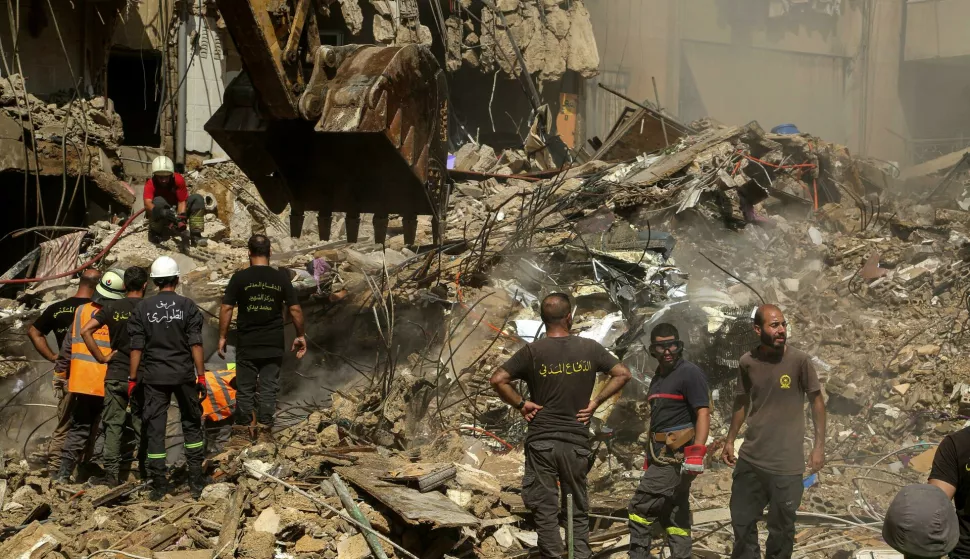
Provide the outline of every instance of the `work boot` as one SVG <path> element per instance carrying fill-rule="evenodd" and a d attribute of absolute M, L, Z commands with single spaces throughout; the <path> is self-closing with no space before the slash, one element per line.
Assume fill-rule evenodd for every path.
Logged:
<path fill-rule="evenodd" d="M 104 473 L 102 469 L 95 464 L 87 462 L 83 462 L 77 466 L 77 475 L 75 476 L 78 483 L 82 483 L 94 477 L 98 477 Z"/>
<path fill-rule="evenodd" d="M 201 234 L 192 234 L 191 237 L 191 246 L 196 247 L 206 247 L 208 243 L 207 239 L 201 236 Z"/>
<path fill-rule="evenodd" d="M 155 244 L 159 244 L 163 242 L 161 235 L 149 229 L 148 234 L 148 239 L 150 243 Z"/>
<path fill-rule="evenodd" d="M 116 475 L 106 473 L 105 475 L 101 476 L 91 477 L 87 482 L 87 487 L 105 486 L 110 488 L 114 488 L 120 485 L 120 481 Z"/>
<path fill-rule="evenodd" d="M 151 491 L 148 498 L 152 501 L 161 501 L 167 493 L 169 489 L 167 480 L 165 476 L 152 476 L 151 481 Z"/>
<path fill-rule="evenodd" d="M 62 460 L 60 468 L 56 474 L 51 479 L 52 483 L 61 484 L 68 484 L 72 483 L 71 476 L 74 469 L 74 463 L 67 460 Z"/>
<path fill-rule="evenodd" d="M 226 450 L 241 450 L 248 447 L 252 444 L 252 438 L 251 427 L 248 425 L 237 424 L 232 426 L 232 430 L 230 440 L 225 446 Z"/>
<path fill-rule="evenodd" d="M 257 443 L 262 444 L 269 444 L 275 446 L 276 442 L 274 437 L 272 433 L 272 427 L 268 425 L 258 424 L 257 427 Z"/>
<path fill-rule="evenodd" d="M 205 474 L 201 467 L 190 468 L 188 483 L 192 499 L 199 500 L 205 487 L 210 484 L 212 480 L 207 476 Z"/>

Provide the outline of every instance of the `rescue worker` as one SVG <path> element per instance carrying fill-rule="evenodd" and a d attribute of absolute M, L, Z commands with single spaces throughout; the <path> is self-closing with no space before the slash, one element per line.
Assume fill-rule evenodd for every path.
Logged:
<path fill-rule="evenodd" d="M 887 511 L 883 524 L 882 535 L 888 545 L 903 555 L 904 559 L 936 559 L 946 557 L 957 559 L 965 555 L 953 553 L 965 536 L 958 524 L 957 513 L 950 501 L 950 497 L 937 486 L 924 484 L 911 484 L 901 489 L 893 499 Z"/>
<path fill-rule="evenodd" d="M 687 559 L 691 557 L 689 494 L 693 477 L 703 472 L 710 418 L 708 382 L 703 371 L 694 364 L 682 358 L 684 346 L 675 327 L 668 323 L 660 323 L 651 330 L 650 353 L 659 363 L 649 387 L 647 398 L 650 408 L 649 440 L 643 474 L 637 490 L 629 505 L 630 559 L 649 559 L 654 530 L 657 524 L 666 531 L 671 559 Z"/>
<path fill-rule="evenodd" d="M 762 305 L 755 311 L 754 328 L 761 345 L 742 356 L 735 390 L 734 413 L 722 453 L 723 462 L 735 467 L 730 504 L 734 541 L 732 559 L 751 559 L 761 557 L 757 526 L 766 505 L 769 509 L 767 521 L 768 534 L 765 553 L 766 559 L 791 558 L 794 542 L 796 512 L 802 499 L 805 462 L 803 445 L 805 425 L 802 411 L 808 395 L 814 426 L 814 446 L 808 461 L 809 472 L 814 473 L 824 467 L 825 411 L 820 385 L 810 355 L 787 345 L 787 323 L 781 310 L 776 305 Z M 737 460 L 734 455 L 734 443 L 745 420 L 748 426 Z"/>
<path fill-rule="evenodd" d="M 202 408 L 207 455 L 216 453 L 224 440 L 222 435 L 232 427 L 233 413 L 236 403 L 236 363 L 227 363 L 225 367 L 220 369 L 207 367 L 205 374 L 207 394 L 202 400 Z"/>
<path fill-rule="evenodd" d="M 935 454 L 928 483 L 942 490 L 946 496 L 954 501 L 959 521 L 959 542 L 949 555 L 953 559 L 970 559 L 970 511 L 967 506 L 970 502 L 970 427 L 966 427 L 943 438 Z"/>
<path fill-rule="evenodd" d="M 55 482 L 68 483 L 75 468 L 81 462 L 86 445 L 97 435 L 104 399 L 104 384 L 107 367 L 97 360 L 81 336 L 82 327 L 89 322 L 95 313 L 101 310 L 106 301 L 124 298 L 125 288 L 121 271 L 110 270 L 101 277 L 91 301 L 77 307 L 69 336 L 65 338 L 55 368 L 55 374 L 67 380 L 67 389 L 75 400 L 71 413 L 71 425 L 62 449 L 60 468 L 53 478 Z M 107 327 L 101 327 L 93 333 L 96 352 L 105 355 L 110 354 L 110 335 Z"/>
<path fill-rule="evenodd" d="M 200 400 L 206 391 L 203 361 L 202 331 L 203 319 L 200 309 L 193 301 L 175 292 L 179 282 L 179 267 L 171 257 L 161 256 L 152 263 L 150 277 L 160 293 L 142 300 L 135 308 L 128 322 L 131 349 L 129 380 L 142 385 L 144 400 L 142 420 L 145 424 L 146 464 L 152 487 L 149 499 L 161 500 L 168 491 L 166 453 L 166 421 L 168 409 L 173 395 L 178 405 L 188 471 L 190 493 L 198 499 L 207 482 L 202 467 L 204 448 L 201 424 L 202 406 Z"/>
<path fill-rule="evenodd" d="M 572 309 L 568 295 L 553 292 L 541 302 L 541 317 L 546 329 L 546 337 L 519 349 L 507 362 L 495 371 L 489 381 L 502 400 L 518 409 L 529 424 L 526 438 L 525 463 L 522 491 L 523 501 L 534 515 L 541 558 L 560 558 L 565 551 L 559 530 L 560 511 L 566 517 L 567 494 L 573 497 L 573 534 L 576 559 L 587 559 L 592 555 L 588 542 L 588 507 L 586 478 L 591 460 L 589 421 L 599 405 L 621 390 L 632 375 L 627 367 L 601 345 L 593 340 L 571 335 Z M 598 372 L 609 372 L 610 380 L 595 397 L 591 397 Z M 525 400 L 512 385 L 513 380 L 525 380 L 533 401 Z"/>
<path fill-rule="evenodd" d="M 128 332 L 128 321 L 136 305 L 143 299 L 147 284 L 148 274 L 144 268 L 133 266 L 124 271 L 125 299 L 109 301 L 81 328 L 81 336 L 90 352 L 99 363 L 107 364 L 104 407 L 102 415 L 105 435 L 102 460 L 105 475 L 88 481 L 92 485 L 118 486 L 130 470 L 131 454 L 123 449 L 133 442 L 142 478 L 146 477 L 144 469 L 145 461 L 141 418 L 143 399 L 141 387 L 132 387 L 128 380 L 130 364 L 130 342 Z M 112 352 L 105 357 L 97 348 L 94 333 L 103 327 L 108 327 Z"/>
<path fill-rule="evenodd" d="M 176 172 L 172 160 L 165 156 L 158 156 L 152 162 L 152 176 L 145 183 L 143 193 L 144 204 L 149 223 L 149 242 L 159 243 L 170 238 L 175 237 L 192 246 L 207 246 L 207 241 L 202 235 L 204 224 L 205 201 L 201 195 L 188 193 L 187 185 L 183 176 Z"/>
<path fill-rule="evenodd" d="M 267 236 L 258 233 L 248 240 L 250 267 L 235 273 L 229 280 L 221 305 L 220 322 L 219 354 L 224 357 L 233 309 L 238 305 L 236 359 L 237 372 L 236 383 L 238 388 L 231 448 L 241 448 L 247 446 L 253 437 L 252 426 L 256 426 L 257 442 L 273 444 L 272 428 L 275 418 L 280 371 L 284 352 L 284 327 L 283 314 L 286 309 L 292 318 L 296 336 L 290 349 L 301 359 L 306 351 L 302 310 L 287 272 L 270 266 L 271 244 Z"/>
<path fill-rule="evenodd" d="M 75 311 L 81 305 L 89 302 L 101 277 L 101 271 L 89 267 L 81 273 L 77 291 L 72 297 L 53 303 L 46 308 L 38 319 L 28 329 L 28 336 L 38 353 L 50 362 L 54 363 L 73 322 Z M 50 438 L 48 449 L 48 472 L 52 475 L 57 474 L 60 468 L 63 444 L 70 427 L 71 414 L 75 399 L 66 390 L 66 382 L 62 376 L 55 374 L 52 387 L 58 403 L 57 412 L 58 423 Z M 92 457 L 95 439 L 92 437 L 85 449 L 83 457 L 85 463 Z M 46 338 L 52 331 L 55 336 L 57 351 L 51 350 Z"/>

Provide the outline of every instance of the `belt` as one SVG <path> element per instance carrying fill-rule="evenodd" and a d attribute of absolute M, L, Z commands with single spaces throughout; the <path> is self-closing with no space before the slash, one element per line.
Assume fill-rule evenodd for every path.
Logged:
<path fill-rule="evenodd" d="M 666 443 L 667 437 L 667 433 L 665 433 L 657 432 L 653 434 L 653 439 L 655 442 L 662 443 Z"/>

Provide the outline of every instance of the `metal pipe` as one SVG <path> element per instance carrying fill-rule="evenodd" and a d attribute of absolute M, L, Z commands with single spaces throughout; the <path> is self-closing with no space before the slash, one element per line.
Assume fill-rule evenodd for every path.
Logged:
<path fill-rule="evenodd" d="M 331 481 L 341 502 L 350 515 L 368 529 L 373 529 L 367 517 L 360 510 L 352 498 L 347 487 L 337 473 L 331 475 Z M 376 559 L 388 559 L 379 541 L 373 531 L 359 530 L 363 535 L 368 546 Z"/>
<path fill-rule="evenodd" d="M 177 45 L 178 87 L 178 93 L 175 144 L 175 163 L 177 171 L 184 172 L 185 166 L 187 127 L 187 82 L 186 77 L 188 61 L 188 7 L 187 0 L 181 0 L 179 12 L 179 27 Z"/>
<path fill-rule="evenodd" d="M 670 146 L 667 132 L 665 119 L 663 116 L 663 109 L 661 108 L 659 94 L 655 77 L 651 77 L 655 95 L 655 99 L 658 110 L 661 114 L 661 118 L 660 119 L 666 147 Z"/>
<path fill-rule="evenodd" d="M 573 496 L 571 493 L 566 495 L 567 507 L 567 549 L 568 559 L 574 559 L 574 541 L 573 518 Z"/>

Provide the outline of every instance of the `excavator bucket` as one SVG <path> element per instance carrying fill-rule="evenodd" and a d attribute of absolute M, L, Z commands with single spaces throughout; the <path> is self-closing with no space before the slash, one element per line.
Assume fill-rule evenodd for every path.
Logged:
<path fill-rule="evenodd" d="M 375 214 L 375 241 L 383 242 L 389 213 L 403 216 L 406 242 L 413 245 L 418 215 L 431 215 L 435 240 L 439 240 L 438 225 L 447 206 L 447 110 L 445 76 L 430 51 L 423 46 L 323 45 L 308 39 L 304 60 L 291 61 L 292 41 L 276 39 L 280 34 L 263 32 L 274 20 L 269 17 L 260 19 L 254 6 L 262 2 L 218 1 L 220 9 L 247 69 L 227 87 L 223 104 L 204 127 L 253 182 L 269 208 L 276 213 L 291 205 L 291 235 L 299 236 L 304 210 L 320 211 L 321 238 L 329 238 L 331 212 L 347 212 L 347 240 L 356 241 L 360 213 Z M 313 69 L 308 72 L 286 72 L 294 64 Z M 292 2 L 297 16 L 302 4 L 310 0 Z"/>

